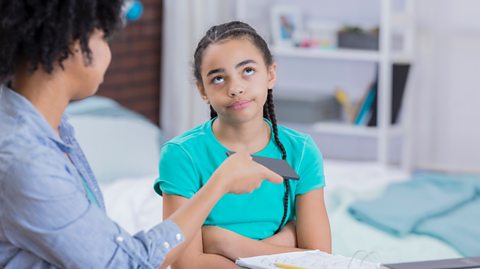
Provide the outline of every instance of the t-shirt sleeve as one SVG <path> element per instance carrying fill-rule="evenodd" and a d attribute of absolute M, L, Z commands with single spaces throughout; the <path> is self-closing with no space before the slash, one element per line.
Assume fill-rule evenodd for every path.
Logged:
<path fill-rule="evenodd" d="M 315 189 L 321 188 L 325 186 L 325 178 L 323 164 L 323 158 L 321 153 L 312 138 L 308 136 L 305 141 L 302 156 L 301 162 L 299 168 L 300 181 L 298 183 L 296 190 L 296 195 L 303 194 Z"/>
<path fill-rule="evenodd" d="M 155 181 L 154 188 L 158 194 L 162 195 L 163 193 L 182 196 L 190 199 L 200 188 L 200 179 L 190 155 L 179 145 L 171 143 L 167 143 L 161 148 L 159 167 L 159 178 Z"/>

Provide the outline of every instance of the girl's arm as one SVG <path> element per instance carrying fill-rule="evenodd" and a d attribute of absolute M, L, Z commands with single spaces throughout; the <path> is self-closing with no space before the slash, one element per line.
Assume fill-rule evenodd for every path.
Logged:
<path fill-rule="evenodd" d="M 177 247 L 174 251 L 177 251 L 181 253 L 176 261 L 171 264 L 172 269 L 190 268 L 194 269 L 195 268 L 237 268 L 235 264 L 231 261 L 222 256 L 213 254 L 206 254 L 203 252 L 202 241 L 202 234 L 200 228 L 189 245 L 184 244 Z M 163 194 L 163 218 L 166 219 L 183 206 L 188 203 L 189 199 L 180 196 L 174 195 Z"/>
<path fill-rule="evenodd" d="M 297 247 L 296 232 L 295 224 L 294 221 L 291 221 L 286 224 L 278 233 L 268 238 L 261 240 L 263 242 L 273 245 L 293 248 Z"/>
<path fill-rule="evenodd" d="M 202 227 L 204 252 L 218 254 L 233 260 L 243 257 L 247 257 L 280 253 L 310 249 L 318 249 L 325 252 L 331 253 L 331 239 L 329 222 L 324 202 L 324 193 L 323 188 L 311 191 L 305 194 L 298 195 L 296 203 L 297 207 L 297 216 L 296 227 L 291 222 L 285 226 L 280 233 L 264 240 L 260 241 L 251 239 L 225 229 L 213 226 L 206 226 Z M 295 235 L 292 234 L 292 228 L 295 233 Z M 296 241 L 297 244 L 291 244 Z"/>
<path fill-rule="evenodd" d="M 281 253 L 297 251 L 302 251 L 305 249 L 300 249 L 293 246 L 290 246 L 291 242 L 289 242 L 293 236 L 289 235 L 289 231 L 285 234 L 281 236 L 281 232 L 274 236 L 262 241 L 254 240 L 225 229 L 215 226 L 205 226 L 202 228 L 203 238 L 203 248 L 205 253 L 217 254 L 225 257 L 233 261 L 239 258 L 255 256 Z M 275 245 L 271 243 L 279 244 L 281 245 Z"/>
<path fill-rule="evenodd" d="M 324 188 L 316 189 L 301 195 L 297 195 L 296 204 L 296 211 L 297 215 L 296 226 L 297 243 L 299 248 L 312 249 L 317 249 L 331 254 L 331 240 L 330 225 L 324 201 Z"/>
<path fill-rule="evenodd" d="M 169 219 L 176 223 L 183 233 L 184 237 L 184 242 L 177 246 L 168 253 L 164 262 L 160 268 L 164 268 L 176 261 L 177 258 L 183 255 L 195 258 L 195 254 L 200 254 L 203 252 L 198 251 L 201 247 L 201 227 L 211 210 L 222 196 L 227 193 L 241 194 L 242 193 L 249 193 L 260 186 L 265 178 L 277 184 L 282 182 L 282 177 L 263 166 L 257 163 L 252 161 L 252 157 L 246 152 L 237 152 L 225 160 L 222 164 L 212 175 L 207 183 L 190 199 L 183 198 L 165 195 L 164 206 L 164 211 L 165 219 Z M 220 268 L 231 268 L 228 264 L 222 263 L 219 261 L 213 263 Z M 188 253 L 188 245 L 195 239 L 197 244 L 193 244 L 192 253 Z M 206 268 L 200 264 L 194 264 L 200 268 Z M 186 254 L 181 250 L 187 250 Z"/>

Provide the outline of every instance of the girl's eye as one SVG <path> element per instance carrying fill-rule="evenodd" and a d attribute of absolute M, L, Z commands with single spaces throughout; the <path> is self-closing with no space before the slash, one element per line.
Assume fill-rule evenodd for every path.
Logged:
<path fill-rule="evenodd" d="M 224 79 L 224 78 L 220 76 L 216 76 L 218 77 L 215 77 L 212 79 L 212 83 L 216 85 L 223 83 Z"/>
<path fill-rule="evenodd" d="M 245 68 L 244 70 L 244 74 L 248 76 L 250 76 L 254 74 L 255 72 L 256 71 L 252 68 Z"/>

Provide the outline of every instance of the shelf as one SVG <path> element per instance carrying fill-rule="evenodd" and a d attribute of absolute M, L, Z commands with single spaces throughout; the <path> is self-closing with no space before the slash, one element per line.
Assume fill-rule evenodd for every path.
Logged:
<path fill-rule="evenodd" d="M 272 51 L 275 56 L 292 57 L 307 58 L 322 59 L 345 60 L 356 61 L 379 62 L 382 56 L 380 52 L 371 50 L 351 49 L 331 49 L 309 48 L 305 48 L 272 46 Z M 405 54 L 393 54 L 392 59 L 393 62 L 410 62 L 411 57 Z"/>
<path fill-rule="evenodd" d="M 400 123 L 392 126 L 383 120 L 391 116 L 393 92 L 393 64 L 412 64 L 415 59 L 415 23 L 414 0 L 407 0 L 403 3 L 399 4 L 392 0 L 380 0 L 374 3 L 378 6 L 378 15 L 372 14 L 358 22 L 359 26 L 373 19 L 378 22 L 378 26 L 380 30 L 378 44 L 380 49 L 375 50 L 344 48 L 305 48 L 286 45 L 282 46 L 271 44 L 270 48 L 273 55 L 282 63 L 285 73 L 303 64 L 313 67 L 320 67 L 318 73 L 313 70 L 301 75 L 300 79 L 285 80 L 285 86 L 298 81 L 298 87 L 310 87 L 310 85 L 333 85 L 342 84 L 346 88 L 353 88 L 360 83 L 367 81 L 364 76 L 369 69 L 356 74 L 354 68 L 376 68 L 375 74 L 378 82 L 377 118 L 387 125 L 371 127 L 365 126 L 359 126 L 345 122 L 327 122 L 305 123 L 279 122 L 281 124 L 320 139 L 324 138 L 328 141 L 342 141 L 351 145 L 358 142 L 358 149 L 368 144 L 376 144 L 376 158 L 379 163 L 388 164 L 394 150 L 391 146 L 393 140 L 395 145 L 405 145 L 404 155 L 400 156 L 402 164 L 409 164 L 409 131 L 410 116 Z M 270 13 L 269 8 L 277 5 L 283 5 L 285 1 L 273 0 L 260 4 L 252 0 L 238 0 L 236 14 L 241 21 L 250 19 L 258 25 L 262 25 L 267 34 L 272 34 L 273 27 L 267 28 L 270 17 L 260 15 Z M 326 5 L 327 10 L 334 6 L 334 2 L 299 1 L 298 5 L 301 10 L 306 11 L 321 8 Z M 341 73 L 337 76 L 327 77 L 319 72 L 330 65 L 334 66 L 332 72 Z M 338 13 L 343 16 L 337 19 L 339 23 L 345 23 L 351 19 L 344 15 L 354 15 L 347 11 Z M 327 12 L 308 19 L 317 20 L 332 19 Z M 335 146 L 343 147 L 347 157 L 350 149 L 340 144 Z M 345 66 L 349 68 L 344 77 L 340 70 Z M 360 96 L 359 91 L 354 89 L 352 95 Z M 253 9 L 263 9 L 253 13 L 247 12 Z M 335 82 L 344 78 L 346 82 Z M 404 105 L 408 102 L 404 96 Z M 364 10 L 370 10 L 371 6 Z M 351 21 L 359 19 L 355 17 Z M 332 139 L 338 136 L 338 140 Z M 335 150 L 333 146 L 330 150 Z M 353 82 L 358 84 L 349 84 Z"/>
<path fill-rule="evenodd" d="M 377 128 L 364 126 L 359 126 L 350 124 L 340 123 L 328 123 L 316 123 L 312 126 L 314 131 L 318 133 L 332 134 L 345 135 L 350 135 L 368 137 L 376 137 L 379 133 Z"/>
<path fill-rule="evenodd" d="M 282 125 L 301 131 L 306 132 L 308 131 L 316 133 L 327 134 L 340 135 L 355 136 L 377 138 L 380 133 L 380 129 L 376 127 L 361 126 L 339 122 L 320 122 L 311 124 L 301 123 L 281 122 Z M 400 125 L 395 125 L 389 127 L 388 133 L 393 136 L 398 136 L 403 134 L 403 127 Z"/>

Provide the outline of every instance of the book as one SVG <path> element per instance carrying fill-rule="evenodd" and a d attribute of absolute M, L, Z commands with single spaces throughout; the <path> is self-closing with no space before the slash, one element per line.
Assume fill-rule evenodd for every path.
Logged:
<path fill-rule="evenodd" d="M 346 91 L 338 87 L 335 91 L 335 97 L 337 101 L 341 106 L 342 107 L 343 119 L 345 122 L 352 123 L 354 122 L 355 116 L 353 106 L 348 95 Z"/>
<path fill-rule="evenodd" d="M 363 99 L 360 104 L 360 106 L 356 115 L 354 122 L 355 125 L 366 125 L 367 123 L 367 118 L 371 111 L 372 111 L 372 107 L 376 98 L 377 94 L 378 83 L 376 79 L 370 86 L 365 97 Z"/>
<path fill-rule="evenodd" d="M 392 69 L 392 84 L 391 107 L 391 118 L 390 123 L 393 124 L 397 123 L 400 111 L 402 104 L 404 93 L 407 81 L 410 68 L 410 64 L 393 64 Z M 372 108 L 371 116 L 367 124 L 369 126 L 377 126 L 378 101 L 376 96 L 374 99 L 374 104 Z"/>
<path fill-rule="evenodd" d="M 318 250 L 307 251 L 291 252 L 279 254 L 268 255 L 245 258 L 241 258 L 236 261 L 237 265 L 245 268 L 258 269 L 277 269 L 281 268 L 292 269 L 314 269 L 318 268 L 329 269 L 339 269 L 343 268 L 360 269 L 378 269 L 385 268 L 380 264 L 362 260 L 362 259 L 347 257 L 340 255 L 329 254 Z"/>

